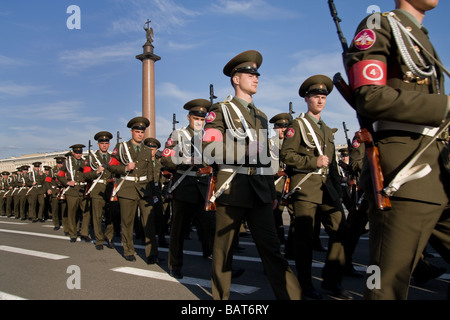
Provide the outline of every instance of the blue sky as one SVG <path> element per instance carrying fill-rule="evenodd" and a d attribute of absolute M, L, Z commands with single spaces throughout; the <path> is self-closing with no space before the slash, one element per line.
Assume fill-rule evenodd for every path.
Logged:
<path fill-rule="evenodd" d="M 172 130 L 172 114 L 176 112 L 179 122 L 177 128 L 187 125 L 184 104 L 193 99 L 202 98 L 209 99 L 209 85 L 213 83 L 218 101 L 233 93 L 229 80 L 222 72 L 223 67 L 232 57 L 246 50 L 258 50 L 263 54 L 259 91 L 254 97 L 255 104 L 266 113 L 269 118 L 278 113 L 287 111 L 291 101 L 297 115 L 305 110 L 305 104 L 298 94 L 298 89 L 304 80 L 313 74 L 324 74 L 332 77 L 337 72 L 344 73 L 341 58 L 341 48 L 326 0 L 212 0 L 74 0 L 14 1 L 0 0 L 0 122 L 0 158 L 66 150 L 73 144 L 82 143 L 87 145 L 98 131 L 109 130 L 115 138 L 118 130 L 123 139 L 131 138 L 126 122 L 142 113 L 141 77 L 143 64 L 134 57 L 142 52 L 142 46 L 146 40 L 143 26 L 148 18 L 154 31 L 154 53 L 163 58 L 155 64 L 156 124 L 156 136 L 163 144 Z M 435 10 L 428 12 L 424 23 L 445 66 L 450 66 L 449 18 L 450 1 L 441 1 Z M 394 0 L 335 0 L 345 37 L 351 42 L 355 29 L 370 5 L 377 5 L 382 12 L 393 9 Z M 336 143 L 345 144 L 342 122 L 346 122 L 351 137 L 358 127 L 354 113 L 335 89 L 329 97 L 323 119 L 331 127 L 338 128 Z M 67 29 L 66 21 L 71 15 L 66 12 L 69 5 L 77 5 L 81 10 L 81 29 Z M 447 79 L 446 90 L 450 88 Z"/>

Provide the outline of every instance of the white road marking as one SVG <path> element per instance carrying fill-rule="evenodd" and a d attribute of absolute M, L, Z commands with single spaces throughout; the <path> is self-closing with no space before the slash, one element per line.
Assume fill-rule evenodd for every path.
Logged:
<path fill-rule="evenodd" d="M 3 292 L 0 291 L 0 300 L 27 300 L 27 299 L 17 296 Z"/>
<path fill-rule="evenodd" d="M 69 258 L 68 256 L 59 255 L 55 254 L 38 251 L 19 248 L 2 245 L 0 245 L 0 251 L 3 251 L 15 253 L 38 257 L 53 260 L 59 260 Z"/>
<path fill-rule="evenodd" d="M 174 282 L 178 282 L 183 284 L 192 285 L 211 288 L 211 280 L 207 280 L 198 278 L 188 277 L 184 277 L 181 279 L 176 279 L 168 274 L 166 273 L 157 272 L 148 270 L 130 267 L 119 267 L 111 269 L 113 271 L 118 272 L 140 276 L 150 278 Z M 231 284 L 231 291 L 242 294 L 250 294 L 256 292 L 261 288 L 256 287 L 237 284 Z"/>

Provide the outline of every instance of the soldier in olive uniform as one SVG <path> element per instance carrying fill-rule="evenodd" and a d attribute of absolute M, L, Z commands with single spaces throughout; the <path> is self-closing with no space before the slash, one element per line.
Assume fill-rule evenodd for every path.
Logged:
<path fill-rule="evenodd" d="M 83 144 L 75 144 L 70 147 L 72 150 L 72 155 L 68 156 L 57 174 L 57 179 L 63 186 L 67 204 L 67 213 L 68 217 L 66 230 L 69 234 L 70 242 L 76 242 L 78 231 L 77 215 L 82 214 L 82 225 L 80 233 L 81 241 L 90 242 L 91 240 L 88 234 L 89 233 L 90 215 L 87 209 L 85 211 L 86 204 L 86 200 L 84 196 L 86 184 L 83 172 L 85 164 L 85 161 L 82 155 L 84 146 Z"/>
<path fill-rule="evenodd" d="M 258 69 L 263 61 L 260 52 L 250 50 L 240 54 L 228 62 L 223 71 L 230 79 L 235 92 L 235 96 L 213 105 L 206 119 L 204 142 L 204 157 L 209 164 L 215 162 L 218 166 L 216 187 L 219 191 L 224 186 L 223 193 L 216 199 L 216 232 L 214 242 L 212 270 L 212 291 L 214 299 L 229 299 L 232 271 L 232 250 L 233 240 L 241 225 L 242 221 L 246 220 L 258 249 L 268 278 L 277 299 L 301 299 L 301 291 L 298 281 L 280 251 L 280 243 L 274 225 L 273 210 L 277 204 L 277 199 L 268 145 L 268 121 L 266 115 L 254 105 L 252 97 L 257 91 L 259 76 Z"/>
<path fill-rule="evenodd" d="M 173 131 L 166 143 L 161 163 L 166 169 L 176 171 L 173 182 L 172 189 L 168 191 L 173 194 L 173 214 L 169 244 L 169 258 L 168 263 L 170 274 L 176 278 L 182 278 L 183 254 L 184 238 L 190 227 L 192 222 L 196 225 L 203 251 L 203 257 L 211 256 L 214 237 L 214 218 L 213 213 L 205 210 L 205 199 L 207 195 L 208 181 L 208 175 L 201 175 L 198 170 L 204 166 L 201 153 L 203 129 L 206 116 L 211 103 L 204 99 L 197 99 L 188 102 L 184 105 L 184 109 L 189 111 L 188 117 L 189 126 Z"/>
<path fill-rule="evenodd" d="M 88 155 L 87 165 L 84 168 L 84 176 L 86 180 L 90 182 L 89 188 L 85 194 L 91 198 L 91 207 L 93 226 L 96 242 L 95 246 L 97 250 L 103 250 L 103 245 L 105 241 L 108 248 L 113 249 L 114 245 L 112 241 L 114 234 L 114 227 L 112 221 L 111 213 L 107 204 L 110 200 L 114 185 L 114 179 L 113 175 L 108 169 L 111 155 L 108 151 L 110 145 L 110 141 L 113 136 L 110 132 L 102 131 L 95 134 L 94 139 L 98 142 L 99 150 Z M 103 215 L 105 218 L 105 231 L 102 230 Z"/>
<path fill-rule="evenodd" d="M 117 195 L 119 199 L 121 214 L 121 224 L 122 242 L 124 250 L 124 258 L 128 261 L 136 261 L 133 238 L 133 229 L 136 211 L 139 208 L 145 236 L 145 252 L 148 264 L 154 264 L 159 262 L 158 252 L 158 248 L 156 240 L 155 219 L 152 209 L 156 198 L 157 199 L 155 191 L 152 156 L 150 148 L 143 144 L 145 131 L 150 124 L 149 120 L 143 117 L 135 117 L 129 121 L 127 125 L 131 130 L 132 138 L 128 141 L 117 144 L 113 152 L 110 163 L 109 170 L 115 174 L 120 174 L 121 178 L 119 181 Z"/>
<path fill-rule="evenodd" d="M 165 238 L 166 231 L 168 230 L 168 225 L 169 217 L 164 216 L 164 203 L 162 193 L 162 189 L 163 183 L 165 179 L 162 174 L 162 165 L 160 161 L 161 156 L 158 157 L 158 152 L 161 145 L 160 141 L 155 138 L 150 137 L 144 140 L 144 144 L 150 148 L 152 152 L 152 159 L 154 167 L 154 176 L 155 190 L 157 195 L 158 201 L 154 205 L 154 211 L 156 227 L 156 233 L 158 237 L 158 247 L 168 247 L 168 244 Z"/>
<path fill-rule="evenodd" d="M 450 216 L 449 211 L 450 177 L 441 158 L 446 143 L 439 138 L 431 142 L 439 127 L 450 114 L 449 96 L 445 95 L 443 67 L 422 24 L 426 12 L 437 6 L 437 1 L 413 0 L 396 0 L 396 9 L 381 16 L 379 29 L 367 29 L 367 20 L 372 17 L 365 18 L 359 26 L 345 59 L 345 65 L 350 81 L 358 114 L 373 122 L 374 139 L 378 146 L 385 187 L 389 187 L 398 173 L 420 149 L 424 151 L 414 165 L 428 164 L 432 171 L 420 178 L 406 182 L 398 181 L 397 187 L 385 189 L 390 196 L 391 210 L 378 210 L 375 204 L 372 189 L 370 171 L 362 171 L 361 180 L 371 205 L 369 213 L 370 229 L 370 265 L 377 265 L 381 271 L 380 288 L 366 289 L 365 299 L 407 299 L 411 275 L 429 239 L 432 245 L 446 261 L 450 263 Z M 424 150 L 424 146 L 430 142 L 431 146 Z"/>
<path fill-rule="evenodd" d="M 14 195 L 16 191 L 17 175 L 17 171 L 13 171 L 10 178 L 9 179 L 9 190 L 11 191 L 6 194 L 6 214 L 8 218 L 14 216 L 15 214 L 14 201 Z"/>
<path fill-rule="evenodd" d="M 270 149 L 272 161 L 272 169 L 275 174 L 274 176 L 278 202 L 278 206 L 274 210 L 274 214 L 276 230 L 281 243 L 284 244 L 286 241 L 284 233 L 284 224 L 282 215 L 285 208 L 288 208 L 289 213 L 292 214 L 292 206 L 286 206 L 281 204 L 282 200 L 281 198 L 283 190 L 287 177 L 285 170 L 286 168 L 285 164 L 279 159 L 279 155 L 284 139 L 284 133 L 292 120 L 291 114 L 287 113 L 279 113 L 268 121 L 274 125 L 273 129 L 278 133 L 270 139 Z"/>
<path fill-rule="evenodd" d="M 335 154 L 334 136 L 332 130 L 323 122 L 321 114 L 325 106 L 327 97 L 334 87 L 330 78 L 322 75 L 315 75 L 304 81 L 299 90 L 300 97 L 304 98 L 307 105 L 308 111 L 295 119 L 285 133 L 285 139 L 280 155 L 281 160 L 289 167 L 291 178 L 290 187 L 295 216 L 295 259 L 298 276 L 305 296 L 315 299 L 321 299 L 322 295 L 314 288 L 311 275 L 314 226 L 316 214 L 320 214 L 320 220 L 330 237 L 329 242 L 327 256 L 323 270 L 323 277 L 322 288 L 330 292 L 335 296 L 341 299 L 352 299 L 351 295 L 345 290 L 341 286 L 345 257 L 343 243 L 346 227 L 345 218 L 341 202 L 342 194 Z"/>
<path fill-rule="evenodd" d="M 30 166 L 26 165 L 22 165 L 20 169 L 21 169 L 18 175 L 19 188 L 17 192 L 18 200 L 18 209 L 16 218 L 20 218 L 22 220 L 26 220 L 28 216 L 29 221 L 33 218 L 27 213 L 27 204 L 28 206 L 27 199 L 28 185 L 31 181 L 29 171 Z"/>
<path fill-rule="evenodd" d="M 10 193 L 9 184 L 9 177 L 10 173 L 6 171 L 4 171 L 0 180 L 0 216 L 6 216 L 6 205 L 5 207 L 6 202 L 7 192 Z"/>
<path fill-rule="evenodd" d="M 30 179 L 28 183 L 27 199 L 29 204 L 28 209 L 29 216 L 33 222 L 44 222 L 44 209 L 45 205 L 44 196 L 44 191 L 45 176 L 41 169 L 40 171 L 41 162 L 34 162 L 30 174 Z"/>

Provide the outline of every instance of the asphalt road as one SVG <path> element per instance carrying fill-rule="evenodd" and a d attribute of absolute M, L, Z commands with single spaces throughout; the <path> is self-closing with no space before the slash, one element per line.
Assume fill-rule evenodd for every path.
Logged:
<path fill-rule="evenodd" d="M 54 232 L 51 221 L 33 223 L 0 216 L 0 300 L 142 300 L 165 301 L 173 300 L 192 301 L 211 301 L 210 274 L 211 260 L 202 257 L 201 248 L 195 231 L 191 232 L 191 240 L 186 240 L 183 272 L 184 278 L 178 281 L 168 275 L 167 260 L 167 248 L 160 248 L 160 257 L 164 260 L 158 265 L 146 265 L 143 244 L 138 238 L 135 242 L 137 261 L 129 262 L 123 258 L 120 238 L 113 238 L 117 249 L 96 250 L 94 244 L 82 242 L 70 243 L 62 228 Z M 251 236 L 240 237 L 240 245 L 244 250 L 234 254 L 233 268 L 245 268 L 244 275 L 234 280 L 230 300 L 242 303 L 246 301 L 259 301 L 260 303 L 274 299 L 274 295 L 264 274 L 264 270 Z M 450 276 L 447 263 L 430 248 L 429 252 L 435 255 L 429 261 L 438 266 L 446 267 L 448 272 L 437 279 L 431 280 L 422 286 L 418 286 L 412 281 L 408 300 L 446 300 Z M 368 235 L 363 235 L 358 245 L 354 258 L 354 262 L 358 270 L 365 272 L 368 259 Z M 345 277 L 342 285 L 353 294 L 355 300 L 361 300 L 365 285 L 365 279 Z M 320 290 L 321 274 L 325 253 L 321 252 L 314 252 L 313 278 L 316 288 Z M 323 245 L 327 245 L 327 234 L 322 231 L 321 237 Z M 335 300 L 324 292 L 324 300 Z M 291 266 L 295 272 L 294 262 L 289 260 Z"/>

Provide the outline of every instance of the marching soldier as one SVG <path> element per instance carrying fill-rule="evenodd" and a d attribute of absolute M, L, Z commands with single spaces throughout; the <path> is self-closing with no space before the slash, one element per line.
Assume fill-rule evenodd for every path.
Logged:
<path fill-rule="evenodd" d="M 162 194 L 162 187 L 165 179 L 162 173 L 162 165 L 160 161 L 161 156 L 157 156 L 158 151 L 161 146 L 160 141 L 155 138 L 151 138 L 144 139 L 144 144 L 150 148 L 152 152 L 152 159 L 154 167 L 154 178 L 155 188 L 158 200 L 154 205 L 154 211 L 156 227 L 156 233 L 158 237 L 158 247 L 168 247 L 168 244 L 165 238 L 165 235 L 168 228 L 169 217 L 164 216 L 164 202 Z"/>
<path fill-rule="evenodd" d="M 16 186 L 18 177 L 17 172 L 18 171 L 13 171 L 10 178 L 9 182 L 9 186 L 10 192 L 6 194 L 6 214 L 8 218 L 11 217 L 15 216 L 14 194 L 16 191 Z"/>
<path fill-rule="evenodd" d="M 342 196 L 335 155 L 334 137 L 332 131 L 323 121 L 321 114 L 325 106 L 327 97 L 333 89 L 332 79 L 322 75 L 315 75 L 304 81 L 299 90 L 300 97 L 304 98 L 308 109 L 307 113 L 303 113 L 290 125 L 285 134 L 285 139 L 280 155 L 281 160 L 288 166 L 291 173 L 290 193 L 292 198 L 295 216 L 295 259 L 298 276 L 304 295 L 314 299 L 322 299 L 321 293 L 314 288 L 311 275 L 314 225 L 316 213 L 320 214 L 320 219 L 330 237 L 327 256 L 323 273 L 322 288 L 340 299 L 352 299 L 351 295 L 345 290 L 341 286 L 345 258 L 343 246 L 345 219 L 340 200 Z"/>
<path fill-rule="evenodd" d="M 77 217 L 81 211 L 82 215 L 82 223 L 80 235 L 80 240 L 87 242 L 91 241 L 90 237 L 88 237 L 90 218 L 89 210 L 85 210 L 86 202 L 84 195 L 86 183 L 83 174 L 85 163 L 82 155 L 84 146 L 83 144 L 75 144 L 70 147 L 72 150 L 71 155 L 68 155 L 63 165 L 60 169 L 57 175 L 57 179 L 64 187 L 63 193 L 66 198 L 68 219 L 67 220 L 67 229 L 64 230 L 68 232 L 70 238 L 70 242 L 77 242 L 78 226 Z"/>
<path fill-rule="evenodd" d="M 287 177 L 287 175 L 285 171 L 286 167 L 284 163 L 279 160 L 279 155 L 284 139 L 284 134 L 292 119 L 291 113 L 279 113 L 268 121 L 274 125 L 273 129 L 278 133 L 270 139 L 270 149 L 272 161 L 273 162 L 272 169 L 275 174 L 274 176 L 278 202 L 278 206 L 274 210 L 274 214 L 276 230 L 281 243 L 284 244 L 286 241 L 284 233 L 284 225 L 282 215 L 285 207 L 287 207 L 291 216 L 292 210 L 292 206 L 286 206 L 281 203 L 282 201 L 281 197 L 283 192 L 283 190 Z"/>
<path fill-rule="evenodd" d="M 113 194 L 118 196 L 121 214 L 121 228 L 122 240 L 124 251 L 124 258 L 128 261 L 136 261 L 133 238 L 133 229 L 136 211 L 139 208 L 145 236 L 145 252 L 148 264 L 152 264 L 159 263 L 158 250 L 156 239 L 155 222 L 155 218 L 152 209 L 156 198 L 151 150 L 143 144 L 145 131 L 150 124 L 149 120 L 143 117 L 135 117 L 128 122 L 127 127 L 130 128 L 132 137 L 129 141 L 117 144 L 113 152 L 109 168 L 114 174 L 120 174 L 121 178 L 117 187 Z"/>
<path fill-rule="evenodd" d="M 108 169 L 109 163 L 111 159 L 111 155 L 108 151 L 110 145 L 110 141 L 113 136 L 110 132 L 104 131 L 100 131 L 93 137 L 98 143 L 99 149 L 94 153 L 89 154 L 86 166 L 84 168 L 84 176 L 87 181 L 90 181 L 89 189 L 86 191 L 86 195 L 90 197 L 91 201 L 93 227 L 95 236 L 96 243 L 95 248 L 98 250 L 103 250 L 103 245 L 105 241 L 108 248 L 113 249 L 114 245 L 112 241 L 114 234 L 114 230 L 111 213 L 107 204 L 110 200 L 114 185 L 114 179 L 113 175 Z M 102 230 L 103 212 L 105 217 L 105 231 Z"/>
<path fill-rule="evenodd" d="M 436 7 L 439 1 L 411 0 L 396 0 L 395 9 L 380 16 L 380 28 L 368 29 L 366 21 L 371 17 L 364 19 L 356 30 L 355 37 L 345 58 L 345 64 L 358 113 L 373 122 L 374 140 L 378 147 L 381 168 L 384 179 L 384 193 L 390 197 L 391 210 L 378 209 L 373 196 L 370 173 L 365 169 L 361 174 L 361 183 L 367 183 L 364 187 L 370 203 L 369 217 L 370 227 L 370 264 L 378 266 L 381 271 L 380 288 L 366 289 L 365 299 L 407 299 L 411 275 L 429 239 L 431 244 L 446 261 L 450 262 L 450 217 L 449 212 L 450 178 L 441 157 L 446 144 L 438 134 L 444 121 L 450 117 L 449 96 L 445 94 L 444 79 L 444 68 L 429 39 L 428 32 L 422 24 L 426 12 Z M 418 171 L 415 176 L 403 173 L 407 168 L 426 164 L 432 171 Z M 420 157 L 413 158 L 420 152 Z"/>
<path fill-rule="evenodd" d="M 184 105 L 184 109 L 189 111 L 188 118 L 189 126 L 173 131 L 166 143 L 161 163 L 166 169 L 176 171 L 171 189 L 168 193 L 173 193 L 173 215 L 170 234 L 168 267 L 172 276 L 179 279 L 183 277 L 181 270 L 183 263 L 183 248 L 185 235 L 188 231 L 192 222 L 196 225 L 205 258 L 211 256 L 214 237 L 214 215 L 209 211 L 205 211 L 205 199 L 207 195 L 208 183 L 208 175 L 201 175 L 199 169 L 203 167 L 201 148 L 204 122 L 211 103 L 205 99 L 196 99 L 188 102 Z"/>
<path fill-rule="evenodd" d="M 45 205 L 44 196 L 44 187 L 45 177 L 44 173 L 40 170 L 41 162 L 34 162 L 30 174 L 30 178 L 28 184 L 27 198 L 28 202 L 28 208 L 29 218 L 32 219 L 32 222 L 45 222 L 44 217 L 44 209 Z"/>
<path fill-rule="evenodd" d="M 27 165 L 23 165 L 18 171 L 20 172 L 18 175 L 18 182 L 19 188 L 17 192 L 18 204 L 17 209 L 19 210 L 15 213 L 17 214 L 16 219 L 20 218 L 22 220 L 27 220 L 27 194 L 28 188 L 27 186 L 31 180 L 30 181 L 28 169 L 31 167 Z M 28 219 L 31 220 L 31 217 L 28 213 Z"/>
<path fill-rule="evenodd" d="M 208 163 L 215 162 L 218 166 L 217 180 L 216 185 L 218 189 L 214 194 L 216 206 L 216 230 L 214 242 L 212 270 L 212 293 L 214 299 L 229 299 L 232 271 L 232 251 L 233 239 L 239 230 L 242 220 L 246 220 L 259 251 L 267 276 L 277 299 L 301 299 L 301 289 L 295 276 L 280 251 L 280 244 L 273 221 L 273 210 L 277 204 L 276 194 L 268 145 L 268 121 L 266 115 L 254 105 L 252 97 L 257 91 L 259 76 L 258 69 L 263 61 L 260 52 L 250 50 L 240 54 L 228 62 L 223 71 L 230 79 L 235 92 L 235 96 L 213 105 L 206 119 L 204 142 L 204 156 Z"/>
<path fill-rule="evenodd" d="M 58 191 L 56 179 L 56 173 L 53 172 L 52 167 L 48 166 L 44 166 L 45 178 L 44 187 L 47 201 L 48 205 L 48 211 L 51 212 L 52 217 L 52 221 L 54 226 L 53 230 L 56 231 L 60 229 L 60 217 L 58 201 L 58 196 L 57 198 Z"/>
<path fill-rule="evenodd" d="M 4 171 L 0 180 L 0 216 L 6 216 L 6 205 L 5 207 L 6 202 L 7 192 L 9 193 L 10 192 L 9 185 L 9 181 L 8 181 L 10 173 L 6 171 Z"/>

